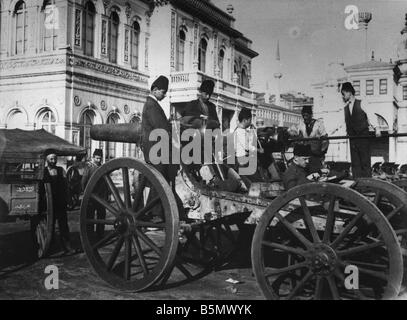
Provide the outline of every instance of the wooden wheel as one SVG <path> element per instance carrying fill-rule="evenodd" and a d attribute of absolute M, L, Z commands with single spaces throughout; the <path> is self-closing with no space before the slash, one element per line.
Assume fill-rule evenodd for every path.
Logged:
<path fill-rule="evenodd" d="M 377 207 L 362 195 L 355 191 L 341 186 L 327 183 L 313 183 L 296 187 L 275 199 L 262 216 L 257 226 L 252 244 L 252 264 L 257 281 L 265 297 L 269 299 L 388 299 L 396 297 L 400 289 L 403 271 L 401 250 L 395 234 L 390 224 Z M 349 268 L 353 269 L 351 281 Z M 340 208 L 344 203 L 348 209 Z"/>
<path fill-rule="evenodd" d="M 407 192 L 407 179 L 401 179 L 403 180 L 398 180 L 391 182 L 395 185 Z"/>
<path fill-rule="evenodd" d="M 32 235 L 38 258 L 42 258 L 46 257 L 49 252 L 51 245 L 54 233 L 54 217 L 52 195 L 50 182 L 44 184 L 45 193 L 46 211 L 31 217 L 30 223 Z"/>
<path fill-rule="evenodd" d="M 81 241 L 89 262 L 100 277 L 111 285 L 124 290 L 139 291 L 146 289 L 154 284 L 168 269 L 172 264 L 176 254 L 178 244 L 179 216 L 175 198 L 168 183 L 158 171 L 151 166 L 135 159 L 123 158 L 110 161 L 99 168 L 91 178 L 85 191 L 81 206 L 80 227 Z M 136 179 L 138 183 L 133 183 L 130 179 Z"/>
<path fill-rule="evenodd" d="M 68 168 L 67 173 L 67 182 L 68 186 L 69 198 L 67 205 L 67 210 L 72 210 L 76 208 L 79 204 L 80 203 L 79 199 L 80 193 L 80 182 L 81 184 L 80 175 L 78 169 L 72 166 Z"/>
<path fill-rule="evenodd" d="M 389 221 L 397 236 L 400 244 L 404 260 L 407 260 L 407 193 L 395 184 L 386 181 L 369 178 L 363 178 L 357 180 L 355 184 L 352 188 L 363 194 L 378 207 Z M 407 265 L 406 263 L 405 268 L 406 270 Z"/>
<path fill-rule="evenodd" d="M 180 239 L 176 258 L 171 269 L 160 281 L 159 286 L 165 288 L 178 286 L 198 279 L 221 267 L 229 261 L 229 257 L 235 252 L 237 244 L 236 236 L 232 230 L 231 226 L 238 224 L 230 216 L 213 221 L 193 223 L 187 227 L 191 230 L 181 226 L 181 229 L 185 228 Z"/>

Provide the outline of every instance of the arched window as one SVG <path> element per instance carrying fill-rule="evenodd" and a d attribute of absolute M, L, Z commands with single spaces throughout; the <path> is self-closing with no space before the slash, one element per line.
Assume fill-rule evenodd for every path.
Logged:
<path fill-rule="evenodd" d="M 241 79 L 240 84 L 243 86 L 248 88 L 249 86 L 249 80 L 246 69 L 244 67 L 241 72 Z"/>
<path fill-rule="evenodd" d="M 204 73 L 205 73 L 206 69 L 206 60 L 207 46 L 207 42 L 205 39 L 201 39 L 199 46 L 198 57 L 198 69 Z"/>
<path fill-rule="evenodd" d="M 94 42 L 95 20 L 96 10 L 92 1 L 87 1 L 83 13 L 83 38 L 82 42 L 84 47 L 83 48 L 84 54 L 88 56 L 93 56 L 94 48 Z"/>
<path fill-rule="evenodd" d="M 108 34 L 109 48 L 109 61 L 113 63 L 117 63 L 117 58 L 118 38 L 119 22 L 120 22 L 118 14 L 116 12 L 112 12 L 109 19 L 109 30 Z"/>
<path fill-rule="evenodd" d="M 178 43 L 177 50 L 178 48 L 177 57 L 177 71 L 184 71 L 184 67 L 185 51 L 185 47 L 186 35 L 184 30 L 180 30 L 178 38 Z"/>
<path fill-rule="evenodd" d="M 27 51 L 28 39 L 28 23 L 27 10 L 26 5 L 24 1 L 19 1 L 16 5 L 14 10 L 13 15 L 15 30 L 15 43 L 14 54 L 18 55 L 23 54 Z"/>
<path fill-rule="evenodd" d="M 131 32 L 131 67 L 134 69 L 138 69 L 139 65 L 139 46 L 140 30 L 140 26 L 139 24 L 136 20 L 133 24 Z"/>
<path fill-rule="evenodd" d="M 237 83 L 240 84 L 240 79 L 239 77 L 237 64 L 235 61 L 233 68 L 233 78 L 234 80 L 236 76 L 237 78 Z"/>
<path fill-rule="evenodd" d="M 112 159 L 116 158 L 116 145 L 118 145 L 114 142 L 106 142 L 106 153 L 105 151 L 107 161 Z M 112 113 L 107 119 L 107 124 L 115 124 L 119 123 L 119 117 L 117 113 Z"/>
<path fill-rule="evenodd" d="M 90 155 L 91 153 L 91 144 L 90 129 L 91 127 L 94 123 L 95 119 L 95 115 L 94 111 L 90 110 L 86 110 L 82 115 L 80 121 L 80 138 L 79 140 L 80 146 L 85 147 L 87 150 L 87 154 Z"/>
<path fill-rule="evenodd" d="M 222 48 L 219 53 L 218 61 L 219 75 L 220 78 L 223 78 L 224 62 L 225 52 Z"/>
<path fill-rule="evenodd" d="M 42 23 L 43 30 L 42 31 L 42 36 L 41 51 L 53 51 L 57 49 L 57 43 L 58 31 L 56 27 L 57 19 L 55 11 L 55 0 L 45 0 L 41 9 Z"/>
<path fill-rule="evenodd" d="M 24 129 L 26 124 L 27 119 L 23 112 L 20 111 L 20 110 L 16 110 L 9 114 L 9 115 L 6 122 L 7 126 L 7 129 L 16 129 L 16 128 L 20 129 Z"/>
<path fill-rule="evenodd" d="M 38 118 L 38 127 L 44 129 L 49 132 L 53 134 L 55 134 L 56 122 L 55 116 L 53 112 L 51 110 L 47 109 L 40 113 L 40 114 Z"/>

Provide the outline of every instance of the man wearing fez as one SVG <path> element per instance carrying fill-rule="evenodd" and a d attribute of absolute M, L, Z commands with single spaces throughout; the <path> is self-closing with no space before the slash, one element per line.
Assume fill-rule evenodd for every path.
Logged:
<path fill-rule="evenodd" d="M 303 121 L 298 126 L 294 126 L 290 128 L 289 133 L 292 136 L 296 136 L 302 138 L 313 138 L 328 137 L 322 120 L 318 120 L 313 118 L 313 113 L 312 106 L 304 106 L 302 109 L 302 115 Z M 308 166 L 310 173 L 317 172 L 322 168 L 325 155 L 328 149 L 329 144 L 329 140 L 313 140 L 303 142 L 304 145 L 310 145 L 311 151 L 311 155 L 309 161 L 309 166 Z"/>
<path fill-rule="evenodd" d="M 88 162 L 81 181 L 82 186 L 82 190 L 84 191 L 90 179 L 99 167 L 102 165 L 103 153 L 102 149 L 95 149 L 92 158 L 90 162 Z M 97 219 L 105 219 L 106 215 L 106 209 L 100 204 L 95 202 L 91 202 L 89 209 L 92 213 L 92 215 L 96 214 Z M 98 182 L 97 190 L 96 191 L 98 196 L 104 200 L 107 200 L 109 195 L 108 187 L 103 180 Z M 98 238 L 102 238 L 104 234 L 104 225 L 98 224 L 96 227 L 96 234 Z"/>
<path fill-rule="evenodd" d="M 220 128 L 220 122 L 218 118 L 216 107 L 210 100 L 211 97 L 214 91 L 214 82 L 211 80 L 204 80 L 201 85 L 199 89 L 199 98 L 188 103 L 185 108 L 184 112 L 182 114 L 183 118 L 181 122 L 184 126 L 193 128 L 200 129 L 204 126 L 208 129 L 215 129 Z"/>
<path fill-rule="evenodd" d="M 175 191 L 175 179 L 177 174 L 178 166 L 177 164 L 172 164 L 171 156 L 173 144 L 172 143 L 172 127 L 171 123 L 167 118 L 164 111 L 159 102 L 165 98 L 169 85 L 169 80 L 164 76 L 159 76 L 153 83 L 151 87 L 151 92 L 144 105 L 142 113 L 142 149 L 144 156 L 146 162 L 153 165 L 163 176 L 172 187 L 173 192 L 176 198 L 179 210 L 182 210 L 182 203 Z M 169 163 L 152 164 L 150 157 L 150 150 L 158 141 L 150 141 L 150 133 L 156 129 L 164 130 L 168 133 L 169 141 Z M 151 192 L 149 197 L 152 198 L 155 191 Z M 162 155 L 158 154 L 156 155 L 159 157 Z M 182 215 L 182 211 L 180 211 L 180 215 Z M 162 213 L 158 213 L 155 215 L 159 215 Z"/>
<path fill-rule="evenodd" d="M 70 241 L 70 233 L 68 223 L 67 212 L 68 192 L 68 188 L 65 169 L 57 165 L 57 155 L 55 151 L 50 150 L 45 154 L 47 166 L 44 171 L 43 183 L 50 183 L 51 187 L 53 208 L 55 220 L 58 221 L 58 225 L 61 243 L 62 246 L 65 253 L 70 254 L 75 253 L 75 251 L 72 247 Z M 43 190 L 43 186 L 42 184 L 40 194 L 44 195 L 46 190 Z"/>
<path fill-rule="evenodd" d="M 379 127 L 374 127 L 370 121 L 366 106 L 361 100 L 355 98 L 355 90 L 350 82 L 347 82 L 342 85 L 341 91 L 343 99 L 345 103 L 344 111 L 345 121 L 348 136 L 369 136 L 369 128 L 376 132 L 376 137 L 380 137 L 381 135 Z M 371 177 L 371 158 L 370 141 L 367 139 L 350 139 L 350 146 L 352 169 L 352 175 L 354 179 L 364 177 Z"/>

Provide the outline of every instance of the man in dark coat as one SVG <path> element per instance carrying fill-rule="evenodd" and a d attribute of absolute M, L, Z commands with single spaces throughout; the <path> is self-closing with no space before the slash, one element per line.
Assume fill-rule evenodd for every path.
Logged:
<path fill-rule="evenodd" d="M 344 110 L 346 127 L 348 136 L 365 136 L 369 135 L 369 128 L 375 130 L 377 138 L 378 137 L 382 136 L 378 127 L 375 128 L 369 120 L 369 116 L 364 105 L 361 100 L 355 99 L 355 91 L 351 83 L 347 82 L 342 85 L 341 91 L 345 105 Z M 352 175 L 354 179 L 365 177 L 371 177 L 371 158 L 370 141 L 367 139 L 350 139 L 350 146 L 352 169 Z"/>
<path fill-rule="evenodd" d="M 167 118 L 164 111 L 160 105 L 159 102 L 164 99 L 168 90 L 169 82 L 168 78 L 160 75 L 153 83 L 151 87 L 151 92 L 144 105 L 142 115 L 142 131 L 143 135 L 142 142 L 142 149 L 144 156 L 146 162 L 152 165 L 160 172 L 170 185 L 176 198 L 181 217 L 183 214 L 183 207 L 181 202 L 175 191 L 175 180 L 178 168 L 178 164 L 172 164 L 172 160 L 171 157 L 173 144 L 172 143 L 172 127 L 171 123 Z M 151 149 L 158 141 L 150 141 L 150 135 L 154 129 L 160 129 L 165 130 L 168 134 L 169 140 L 168 152 L 169 150 L 169 163 L 164 163 L 152 164 L 150 152 Z M 155 195 L 155 190 L 150 193 L 149 199 Z M 155 213 L 156 215 L 160 215 L 162 213 Z M 161 156 L 159 153 L 157 156 Z"/>
<path fill-rule="evenodd" d="M 213 129 L 220 128 L 220 122 L 217 113 L 216 106 L 210 100 L 214 90 L 214 82 L 211 80 L 204 80 L 201 85 L 199 89 L 200 94 L 198 99 L 192 101 L 187 104 L 183 113 L 182 114 L 183 118 L 181 122 L 184 126 L 200 129 L 206 122 L 206 129 Z"/>
<path fill-rule="evenodd" d="M 310 146 L 301 144 L 296 144 L 294 148 L 294 158 L 292 162 L 284 173 L 283 176 L 283 183 L 286 190 L 288 190 L 298 185 L 304 184 L 313 182 L 307 178 L 309 173 L 307 169 L 312 152 Z"/>

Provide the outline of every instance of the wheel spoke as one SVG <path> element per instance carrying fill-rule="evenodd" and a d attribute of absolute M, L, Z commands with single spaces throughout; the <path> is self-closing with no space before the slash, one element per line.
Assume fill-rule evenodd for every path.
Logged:
<path fill-rule="evenodd" d="M 360 211 L 351 221 L 340 234 L 334 241 L 331 245 L 332 248 L 336 248 L 339 244 L 348 234 L 356 224 L 360 218 L 364 215 L 364 212 Z"/>
<path fill-rule="evenodd" d="M 333 299 L 336 300 L 340 300 L 340 296 L 338 290 L 334 277 L 331 275 L 327 277 L 327 279 L 332 295 Z"/>
<path fill-rule="evenodd" d="M 147 236 L 140 231 L 138 230 L 136 230 L 137 236 L 142 240 L 151 248 L 152 248 L 160 257 L 162 253 L 160 248 Z"/>
<path fill-rule="evenodd" d="M 362 273 L 369 275 L 373 277 L 378 278 L 382 280 L 387 281 L 388 279 L 388 277 L 386 273 L 371 270 L 361 267 L 357 266 L 359 272 Z M 348 265 L 348 264 L 342 261 L 339 263 L 345 267 Z"/>
<path fill-rule="evenodd" d="M 319 276 L 318 276 L 316 281 L 316 285 L 315 294 L 314 293 L 315 300 L 322 300 L 322 293 L 324 281 L 324 278 Z"/>
<path fill-rule="evenodd" d="M 177 268 L 185 275 L 187 279 L 189 279 L 193 278 L 192 274 L 183 266 L 181 262 L 177 261 L 176 260 L 175 267 Z"/>
<path fill-rule="evenodd" d="M 110 256 L 109 260 L 107 264 L 107 270 L 110 271 L 113 267 L 116 260 L 119 254 L 124 242 L 124 238 L 122 237 L 120 237 L 116 245 L 115 246 L 111 256 Z"/>
<path fill-rule="evenodd" d="M 380 241 L 378 242 L 372 243 L 359 246 L 343 250 L 338 250 L 337 252 L 338 256 L 342 256 L 341 257 L 357 253 L 379 247 L 384 246 L 384 242 Z"/>
<path fill-rule="evenodd" d="M 292 265 L 279 269 L 274 270 L 267 273 L 265 276 L 267 278 L 284 273 L 285 273 L 302 268 L 303 268 L 307 267 L 308 269 L 309 263 L 307 262 L 303 262 L 299 263 Z"/>
<path fill-rule="evenodd" d="M 303 218 L 309 229 L 314 242 L 316 243 L 321 242 L 321 241 L 316 230 L 315 226 L 313 222 L 312 216 L 304 198 L 305 197 L 300 197 L 299 199 L 302 207 L 304 216 Z"/>
<path fill-rule="evenodd" d="M 113 220 L 105 220 L 91 219 L 87 219 L 86 222 L 86 224 L 97 224 L 110 225 L 114 225 L 115 221 Z"/>
<path fill-rule="evenodd" d="M 131 208 L 131 202 L 130 187 L 129 176 L 129 172 L 127 167 L 123 167 L 122 170 L 123 184 L 124 200 L 126 208 Z"/>
<path fill-rule="evenodd" d="M 124 279 L 129 280 L 130 280 L 130 273 L 131 269 L 130 265 L 131 261 L 131 241 L 129 236 L 127 236 L 124 241 Z"/>
<path fill-rule="evenodd" d="M 294 236 L 308 248 L 310 248 L 312 247 L 312 243 L 301 234 L 296 228 L 292 226 L 290 222 L 289 222 L 282 216 L 278 213 L 275 214 L 275 215 L 278 219 Z"/>
<path fill-rule="evenodd" d="M 112 232 L 100 240 L 95 244 L 92 246 L 92 250 L 94 250 L 98 249 L 104 244 L 105 244 L 110 240 L 118 236 L 118 234 L 115 230 L 114 232 Z"/>
<path fill-rule="evenodd" d="M 148 212 L 156 206 L 160 201 L 160 197 L 159 196 L 153 199 L 143 208 L 134 215 L 136 219 L 142 215 L 143 215 Z"/>
<path fill-rule="evenodd" d="M 287 298 L 287 300 L 291 300 L 297 293 L 298 291 L 302 289 L 304 285 L 308 282 L 313 275 L 312 271 L 309 271 L 305 276 L 297 285 L 290 294 Z"/>
<path fill-rule="evenodd" d="M 138 239 L 136 235 L 133 235 L 132 241 L 135 248 L 137 254 L 139 258 L 141 266 L 143 270 L 144 275 L 147 276 L 149 272 L 140 244 Z"/>
<path fill-rule="evenodd" d="M 392 217 L 393 217 L 400 212 L 400 210 L 404 208 L 405 204 L 402 204 L 400 205 L 391 211 L 386 217 L 388 220 L 392 219 Z"/>
<path fill-rule="evenodd" d="M 117 217 L 119 216 L 119 212 L 113 207 L 105 200 L 104 200 L 99 196 L 95 194 L 91 194 L 90 198 L 97 202 L 101 205 L 107 210 Z"/>
<path fill-rule="evenodd" d="M 263 240 L 262 243 L 263 245 L 277 249 L 283 250 L 284 251 L 302 256 L 304 256 L 304 258 L 307 254 L 307 252 L 301 249 L 288 246 L 276 243 Z"/>
<path fill-rule="evenodd" d="M 329 243 L 331 239 L 331 235 L 335 224 L 335 214 L 334 209 L 336 201 L 336 196 L 332 194 L 328 208 L 327 216 L 327 220 L 325 230 L 323 237 L 323 242 L 325 243 Z"/>
<path fill-rule="evenodd" d="M 133 211 L 134 211 L 138 210 L 140 203 L 143 199 L 143 194 L 145 186 L 145 177 L 141 175 L 139 187 L 136 191 L 134 198 L 133 205 Z"/>
<path fill-rule="evenodd" d="M 104 178 L 115 200 L 120 210 L 124 210 L 125 208 L 125 206 L 122 199 L 121 198 L 119 192 L 111 178 L 107 173 L 105 176 L 104 174 Z"/>
<path fill-rule="evenodd" d="M 146 227 L 157 228 L 164 229 L 166 225 L 164 224 L 166 223 L 156 223 L 152 222 L 144 221 L 137 220 L 136 223 L 137 226 L 142 227 Z"/>
<path fill-rule="evenodd" d="M 377 206 L 381 199 L 381 196 L 380 191 L 377 191 L 377 193 L 375 195 L 373 203 Z"/>

